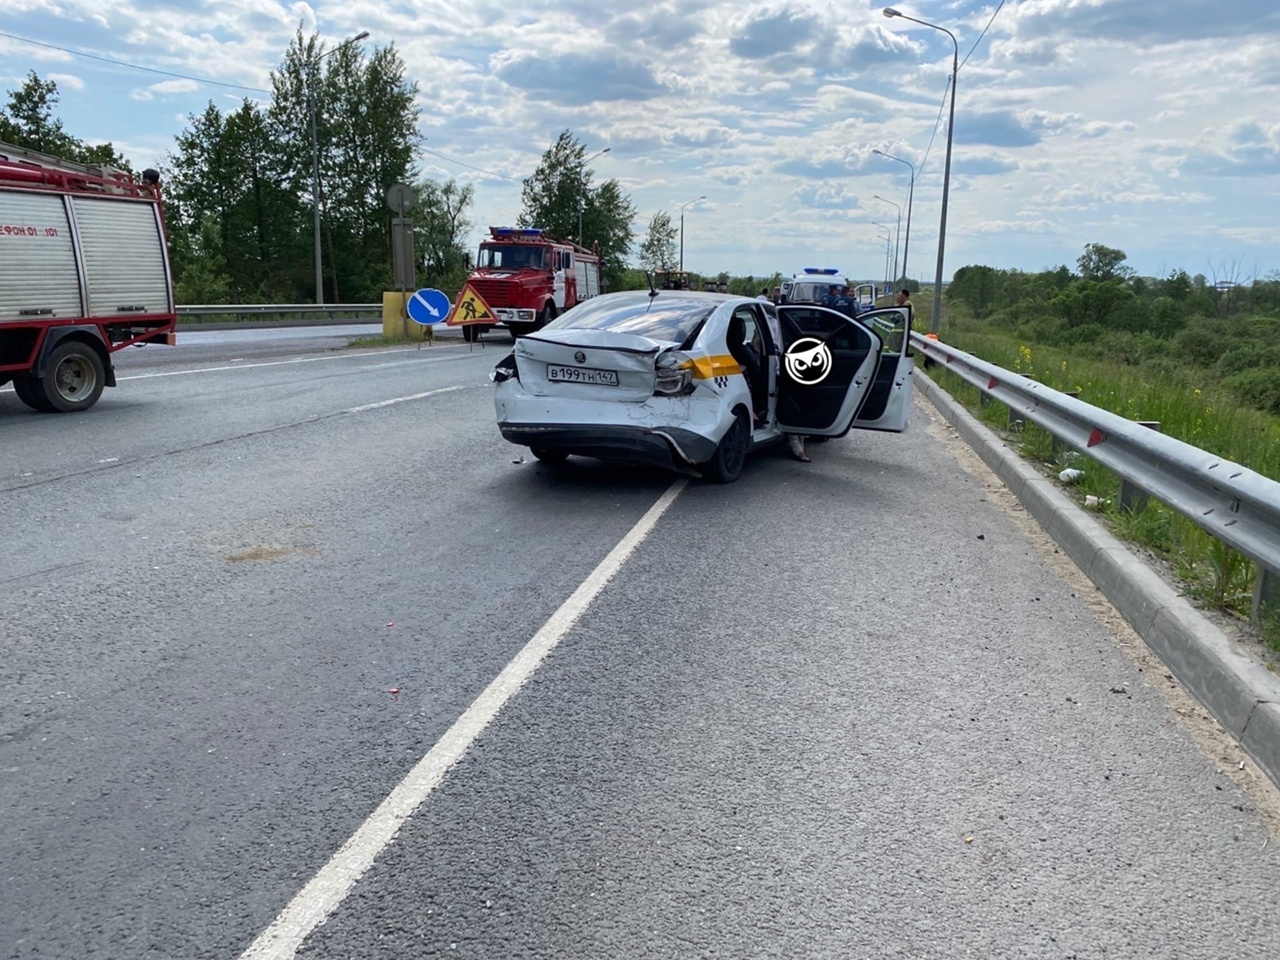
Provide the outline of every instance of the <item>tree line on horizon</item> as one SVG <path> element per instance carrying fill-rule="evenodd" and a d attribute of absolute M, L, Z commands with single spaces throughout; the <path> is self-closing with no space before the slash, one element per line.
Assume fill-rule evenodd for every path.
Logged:
<path fill-rule="evenodd" d="M 412 210 L 419 284 L 457 290 L 473 261 L 469 245 L 475 189 L 473 184 L 423 177 L 418 164 L 418 90 L 393 44 L 368 53 L 352 43 L 326 51 L 316 35 L 306 36 L 299 30 L 272 76 L 272 94 L 265 104 L 247 99 L 225 111 L 212 102 L 189 120 L 160 166 L 175 292 L 179 303 L 308 303 L 315 299 L 313 178 L 310 98 L 314 94 L 325 299 L 329 302 L 377 302 L 393 285 L 391 213 L 386 204 L 387 190 L 398 181 L 412 184 L 417 199 Z M 633 238 L 635 207 L 615 179 L 594 185 L 581 142 L 566 129 L 545 152 L 537 169 L 523 183 L 520 225 L 537 225 L 563 239 L 577 239 L 580 222 L 584 245 L 600 249 L 610 287 L 621 287 Z M 0 141 L 70 160 L 133 169 L 113 144 L 88 144 L 67 132 L 57 114 L 58 85 L 31 72 L 0 109 Z"/>
<path fill-rule="evenodd" d="M 1260 410 L 1280 415 L 1280 271 L 1272 271 L 1262 277 L 1246 276 L 1238 263 L 1223 263 L 1210 268 L 1211 277 L 1176 268 L 1162 277 L 1142 277 L 1127 264 L 1124 251 L 1100 243 L 1088 243 L 1073 269 L 1065 265 L 1035 273 L 976 264 L 959 268 L 944 292 L 944 300 L 958 320 L 972 320 L 1030 342 L 1068 348 L 1074 353 L 1093 356 L 1157 373 L 1189 374 L 1220 384 L 1241 401 Z"/>

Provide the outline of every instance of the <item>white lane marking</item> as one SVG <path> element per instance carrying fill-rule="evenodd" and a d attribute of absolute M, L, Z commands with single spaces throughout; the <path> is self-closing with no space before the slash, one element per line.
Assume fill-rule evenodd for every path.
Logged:
<path fill-rule="evenodd" d="M 213 372 L 222 372 L 232 370 L 242 370 L 283 365 L 347 359 L 368 359 L 372 356 L 394 353 L 407 352 L 415 348 L 406 348 L 402 349 L 383 351 L 377 355 L 367 352 L 311 357 L 294 358 L 283 360 L 252 363 L 238 363 L 234 366 L 222 366 L 132 375 L 116 378 L 120 381 L 166 377 Z M 423 363 L 440 362 L 448 358 L 424 358 Z"/>
<path fill-rule="evenodd" d="M 589 575 L 347 841 L 242 954 L 240 960 L 292 960 L 307 936 L 330 916 L 405 823 L 507 703 L 517 693 L 644 540 L 689 482 L 681 478 L 673 483 Z"/>
<path fill-rule="evenodd" d="M 467 385 L 456 385 L 448 387 L 441 388 L 406 396 L 376 402 L 345 409 L 344 413 L 352 414 L 394 405 L 400 403 L 429 397 L 465 389 Z"/>

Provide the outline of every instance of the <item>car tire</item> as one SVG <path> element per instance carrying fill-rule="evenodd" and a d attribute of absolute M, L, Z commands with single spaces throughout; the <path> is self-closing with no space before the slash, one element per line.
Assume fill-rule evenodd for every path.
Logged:
<path fill-rule="evenodd" d="M 734 482 L 741 476 L 750 447 L 751 437 L 751 426 L 749 416 L 740 408 L 735 411 L 734 421 L 720 441 L 712 458 L 704 465 L 706 478 L 716 483 L 726 484 Z"/>
<path fill-rule="evenodd" d="M 567 459 L 569 455 L 566 451 L 553 448 L 537 447 L 530 447 L 530 451 L 535 458 L 540 461 L 552 465 L 556 465 L 564 463 Z"/>
<path fill-rule="evenodd" d="M 48 355 L 43 376 L 31 378 L 29 383 L 39 409 L 57 412 L 81 412 L 93 406 L 100 397 L 105 385 L 105 366 L 97 351 L 90 345 L 78 340 L 69 340 L 59 345 Z"/>

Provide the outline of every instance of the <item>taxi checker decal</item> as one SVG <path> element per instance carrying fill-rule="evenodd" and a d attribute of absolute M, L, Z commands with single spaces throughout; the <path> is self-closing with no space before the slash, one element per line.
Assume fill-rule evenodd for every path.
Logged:
<path fill-rule="evenodd" d="M 833 363 L 831 352 L 824 341 L 811 337 L 802 337 L 793 342 L 786 350 L 785 359 L 785 366 L 790 378 L 802 385 L 815 385 L 823 381 L 831 371 Z"/>

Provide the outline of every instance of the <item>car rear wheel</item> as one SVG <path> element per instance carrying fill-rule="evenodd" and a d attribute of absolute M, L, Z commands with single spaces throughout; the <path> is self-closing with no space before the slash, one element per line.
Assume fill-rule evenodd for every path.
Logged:
<path fill-rule="evenodd" d="M 568 452 L 561 450 L 552 448 L 536 447 L 531 447 L 530 449 L 533 456 L 540 461 L 549 464 L 560 464 L 566 461 L 568 457 Z"/>
<path fill-rule="evenodd" d="M 734 422 L 722 438 L 711 460 L 705 464 L 705 476 L 716 483 L 732 483 L 741 476 L 750 445 L 751 433 L 750 421 L 745 411 L 740 408 L 735 411 Z"/>

